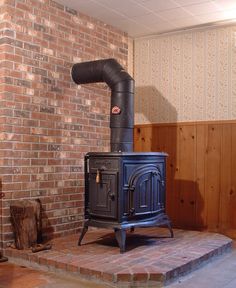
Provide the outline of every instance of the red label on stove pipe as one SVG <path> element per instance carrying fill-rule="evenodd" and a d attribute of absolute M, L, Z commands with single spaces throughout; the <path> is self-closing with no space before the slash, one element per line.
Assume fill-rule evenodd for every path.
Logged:
<path fill-rule="evenodd" d="M 111 113 L 117 115 L 121 113 L 121 111 L 120 107 L 116 106 L 114 106 L 111 111 Z"/>

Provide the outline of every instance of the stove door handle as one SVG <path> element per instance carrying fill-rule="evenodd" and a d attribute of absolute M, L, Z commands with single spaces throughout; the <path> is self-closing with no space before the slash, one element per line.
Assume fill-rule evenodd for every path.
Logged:
<path fill-rule="evenodd" d="M 129 208 L 130 206 L 129 212 L 129 216 L 132 216 L 135 212 L 135 208 L 133 207 L 134 203 L 134 196 L 135 186 L 133 185 L 129 187 Z"/>
<path fill-rule="evenodd" d="M 110 190 L 108 194 L 108 195 L 111 200 L 114 201 L 115 199 L 115 194 L 110 192 Z"/>

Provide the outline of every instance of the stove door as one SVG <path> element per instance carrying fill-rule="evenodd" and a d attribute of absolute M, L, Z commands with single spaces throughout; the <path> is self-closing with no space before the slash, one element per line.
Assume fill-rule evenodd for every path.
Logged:
<path fill-rule="evenodd" d="M 130 180 L 129 186 L 130 194 L 130 211 L 133 211 L 133 215 L 151 214 L 162 211 L 164 207 L 163 183 L 161 176 L 161 172 L 156 166 L 152 165 L 146 165 L 141 167 L 134 172 Z"/>
<path fill-rule="evenodd" d="M 90 210 L 89 215 L 96 217 L 103 217 L 108 218 L 117 219 L 117 192 L 118 186 L 117 188 L 118 172 L 116 171 L 99 171 L 95 169 L 91 169 L 89 177 L 89 196 Z"/>

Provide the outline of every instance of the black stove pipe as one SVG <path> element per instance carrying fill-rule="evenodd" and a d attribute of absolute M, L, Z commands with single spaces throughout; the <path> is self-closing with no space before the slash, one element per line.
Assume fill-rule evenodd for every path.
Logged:
<path fill-rule="evenodd" d="M 74 64 L 71 71 L 73 81 L 78 84 L 82 84 L 100 82 L 104 82 L 111 88 L 111 104 L 110 115 L 111 141 L 111 152 L 133 152 L 133 139 L 134 117 L 134 80 L 115 59 L 104 59 L 95 61 L 85 62 Z"/>

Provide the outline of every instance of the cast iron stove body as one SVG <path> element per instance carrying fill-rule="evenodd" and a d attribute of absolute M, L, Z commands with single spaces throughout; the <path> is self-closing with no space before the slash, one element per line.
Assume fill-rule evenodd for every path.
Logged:
<path fill-rule="evenodd" d="M 116 238 L 121 252 L 125 251 L 126 230 L 130 228 L 133 232 L 135 227 L 157 226 L 166 225 L 170 231 L 171 237 L 173 237 L 173 233 L 169 219 L 165 212 L 165 167 L 167 153 L 153 152 L 139 153 L 133 152 L 133 141 L 134 111 L 133 107 L 134 79 L 113 59 L 108 59 L 75 64 L 72 69 L 72 78 L 78 84 L 98 82 L 106 82 L 111 89 L 111 111 L 110 116 L 111 138 L 111 152 L 91 152 L 85 155 L 85 213 L 86 219 L 79 241 L 79 246 L 89 226 L 110 228 L 114 229 Z"/>
<path fill-rule="evenodd" d="M 86 184 L 85 188 L 86 202 L 86 212 L 88 219 L 85 223 L 79 242 L 80 244 L 89 226 L 104 227 L 114 229 L 116 238 L 119 244 L 121 253 L 125 251 L 126 229 L 130 228 L 132 230 L 136 227 L 141 227 L 159 225 L 167 225 L 173 238 L 173 233 L 171 228 L 169 219 L 165 213 L 165 166 L 166 154 L 154 152 L 147 153 L 112 152 L 108 153 L 88 153 L 85 158 L 85 178 Z"/>

